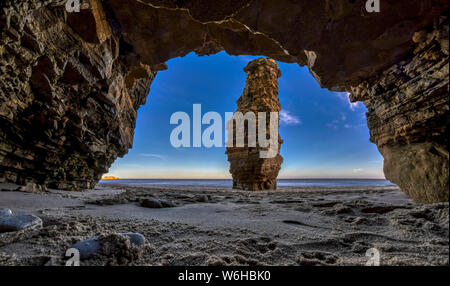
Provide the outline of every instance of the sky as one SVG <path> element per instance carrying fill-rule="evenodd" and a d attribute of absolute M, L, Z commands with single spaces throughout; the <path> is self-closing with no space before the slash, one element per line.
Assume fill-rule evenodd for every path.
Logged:
<path fill-rule="evenodd" d="M 249 56 L 229 56 L 224 51 L 215 55 L 199 57 L 193 53 L 167 62 L 169 70 L 159 72 L 153 82 L 146 104 L 139 109 L 134 139 L 134 146 L 124 158 L 117 159 L 110 169 L 107 175 L 127 179 L 135 178 L 174 179 L 231 179 L 225 147 L 175 148 L 170 142 L 170 134 L 177 125 L 170 125 L 170 118 L 173 113 L 183 111 L 190 115 L 192 120 L 193 104 L 201 104 L 202 115 L 210 111 L 218 112 L 224 118 L 226 112 L 234 112 L 236 108 L 236 100 L 240 97 L 245 86 L 246 75 L 243 69 L 249 61 L 259 57 Z M 278 179 L 311 178 L 384 178 L 382 169 L 383 159 L 374 144 L 369 141 L 369 132 L 366 122 L 365 114 L 367 110 L 362 103 L 350 103 L 347 93 L 334 92 L 321 88 L 306 67 L 278 62 L 282 75 L 279 79 L 279 98 L 282 109 L 280 113 L 280 134 L 284 142 L 280 148 L 284 160 Z M 203 131 L 210 125 L 203 125 Z"/>

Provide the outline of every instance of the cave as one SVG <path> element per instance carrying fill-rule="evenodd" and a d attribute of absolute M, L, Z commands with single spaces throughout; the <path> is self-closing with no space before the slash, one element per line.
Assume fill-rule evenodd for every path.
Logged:
<path fill-rule="evenodd" d="M 448 62 L 449 46 L 448 1 L 439 0 L 383 2 L 380 13 L 366 11 L 366 1 L 294 1 L 246 0 L 228 1 L 188 0 L 184 1 L 158 0 L 123 1 L 119 0 L 90 0 L 82 6 L 80 12 L 68 12 L 62 1 L 5 1 L 0 5 L 0 25 L 2 37 L 0 44 L 0 181 L 22 184 L 32 183 L 57 189 L 78 190 L 93 188 L 116 159 L 125 155 L 132 146 L 138 108 L 145 103 L 152 82 L 158 72 L 167 68 L 165 61 L 194 52 L 199 55 L 209 55 L 224 51 L 231 55 L 263 55 L 277 61 L 307 66 L 320 85 L 333 91 L 347 91 L 353 102 L 360 101 L 368 108 L 367 119 L 371 141 L 376 144 L 384 159 L 384 172 L 387 179 L 396 184 L 417 203 L 448 202 L 448 141 L 449 107 Z"/>

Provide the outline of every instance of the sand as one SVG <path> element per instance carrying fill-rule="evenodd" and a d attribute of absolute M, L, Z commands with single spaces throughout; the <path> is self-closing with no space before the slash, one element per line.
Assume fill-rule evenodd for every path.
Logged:
<path fill-rule="evenodd" d="M 115 254 L 99 255 L 89 260 L 81 261 L 81 265 L 365 265 L 368 260 L 366 251 L 374 247 L 380 254 L 380 265 L 449 265 L 449 203 L 443 203 L 425 206 L 413 203 L 398 187 L 280 188 L 276 191 L 264 192 L 252 192 L 210 187 L 140 187 L 124 185 L 100 184 L 93 190 L 82 192 L 73 192 L 53 190 L 43 193 L 27 193 L 14 191 L 16 186 L 2 184 L 0 188 L 0 207 L 7 207 L 16 212 L 23 212 L 37 215 L 44 221 L 43 229 L 29 230 L 0 234 L 0 265 L 65 265 L 65 251 L 74 243 L 93 236 L 135 232 L 143 234 L 148 242 L 138 255 L 119 251 L 124 259 Z M 149 197 L 170 200 L 179 206 L 171 208 L 154 209 L 141 207 L 138 201 Z"/>

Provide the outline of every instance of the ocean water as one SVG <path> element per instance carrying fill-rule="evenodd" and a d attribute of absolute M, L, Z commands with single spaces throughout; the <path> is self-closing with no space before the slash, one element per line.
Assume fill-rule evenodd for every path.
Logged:
<path fill-rule="evenodd" d="M 136 186 L 199 186 L 222 187 L 232 187 L 232 180 L 228 179 L 122 179 L 120 180 L 103 180 L 99 182 L 102 184 L 135 185 Z M 278 179 L 278 187 L 330 187 L 367 186 L 395 186 L 390 181 L 383 179 Z"/>

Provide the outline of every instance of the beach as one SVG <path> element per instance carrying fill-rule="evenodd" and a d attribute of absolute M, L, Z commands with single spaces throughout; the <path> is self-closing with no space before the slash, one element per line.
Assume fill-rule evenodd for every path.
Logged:
<path fill-rule="evenodd" d="M 141 186 L 121 184 L 105 183 L 96 185 L 95 189 L 82 192 L 51 190 L 39 192 L 16 192 L 17 185 L 0 184 L 0 208 L 8 208 L 17 213 L 34 214 L 43 220 L 43 227 L 12 232 L 0 233 L 0 265 L 65 265 L 65 252 L 72 244 L 94 236 L 118 233 L 141 233 L 146 239 L 145 245 L 137 254 L 121 260 L 104 255 L 81 261 L 81 265 L 211 265 L 219 266 L 232 265 L 298 265 L 302 266 L 323 265 L 365 265 L 369 259 L 365 253 L 370 249 L 375 249 L 380 255 L 380 265 L 449 265 L 449 202 L 426 205 L 414 204 L 397 186 L 295 187 L 280 187 L 275 191 L 262 191 L 254 192 L 234 190 L 228 187 L 198 186 Z M 168 201 L 176 206 L 167 208 L 150 208 L 142 206 L 142 201 L 147 198 Z"/>

